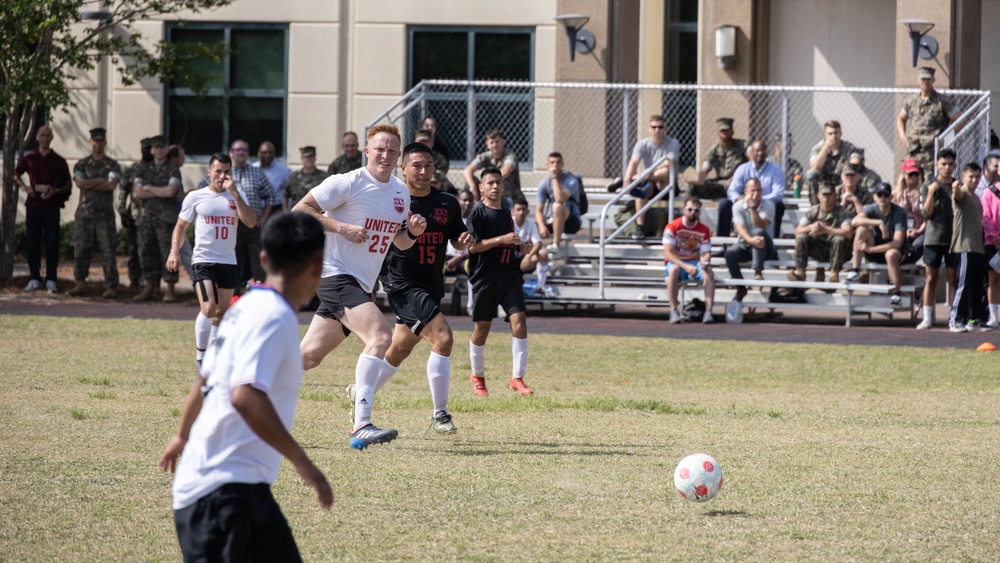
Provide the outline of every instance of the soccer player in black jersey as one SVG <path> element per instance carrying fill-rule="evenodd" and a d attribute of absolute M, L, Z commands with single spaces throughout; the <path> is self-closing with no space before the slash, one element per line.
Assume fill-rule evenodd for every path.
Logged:
<path fill-rule="evenodd" d="M 522 274 L 517 257 L 518 250 L 526 252 L 516 232 L 510 211 L 502 207 L 503 183 L 501 172 L 495 168 L 486 168 L 479 179 L 483 205 L 476 205 L 468 219 L 469 233 L 475 241 L 470 247 L 469 268 L 474 297 L 473 315 L 474 328 L 470 344 L 471 380 L 474 394 L 488 396 L 484 374 L 485 346 L 498 306 L 502 307 L 511 325 L 513 365 L 509 388 L 523 395 L 530 395 L 534 391 L 522 381 L 527 365 L 528 350 L 525 305 L 522 287 Z"/>
<path fill-rule="evenodd" d="M 450 381 L 450 357 L 453 345 L 452 331 L 440 309 L 440 304 L 444 294 L 443 271 L 446 259 L 446 248 L 449 240 L 457 250 L 465 250 L 473 240 L 467 231 L 458 202 L 454 196 L 431 188 L 434 171 L 433 154 L 423 143 L 412 143 L 404 148 L 401 167 L 410 196 L 410 211 L 427 219 L 427 227 L 408 250 L 391 247 L 380 278 L 387 293 L 389 303 L 397 318 L 391 344 L 383 360 L 376 391 L 382 388 L 397 371 L 399 366 L 409 355 L 422 338 L 430 344 L 432 349 L 426 367 L 433 405 L 432 427 L 439 433 L 450 434 L 457 430 L 446 408 Z"/>

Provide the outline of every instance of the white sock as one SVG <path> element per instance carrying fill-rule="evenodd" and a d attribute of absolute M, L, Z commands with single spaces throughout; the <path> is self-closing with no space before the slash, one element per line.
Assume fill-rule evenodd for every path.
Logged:
<path fill-rule="evenodd" d="M 471 281 L 467 281 L 467 309 L 471 312 L 473 305 L 473 289 Z"/>
<path fill-rule="evenodd" d="M 210 331 L 209 335 L 208 346 L 212 346 L 217 338 L 218 324 L 214 324 L 214 319 Z"/>
<path fill-rule="evenodd" d="M 923 319 L 929 320 L 933 320 L 933 314 L 934 306 L 922 306 Z"/>
<path fill-rule="evenodd" d="M 545 286 L 547 278 L 549 268 L 549 264 L 546 262 L 541 262 L 537 264 L 537 274 L 538 288 L 541 289 Z"/>
<path fill-rule="evenodd" d="M 525 376 L 528 358 L 528 342 L 527 338 L 521 339 L 512 336 L 512 349 L 513 363 L 512 378 L 521 379 Z"/>
<path fill-rule="evenodd" d="M 391 365 L 387 360 L 382 359 L 378 379 L 375 385 L 375 392 L 380 391 L 398 371 L 399 367 Z"/>
<path fill-rule="evenodd" d="M 441 355 L 431 352 L 427 362 L 427 374 L 434 410 L 432 414 L 436 414 L 437 411 L 446 410 L 449 394 L 450 372 L 450 357 Z"/>
<path fill-rule="evenodd" d="M 478 377 L 484 377 L 485 361 L 485 346 L 478 346 L 470 341 L 470 358 L 472 374 Z"/>
<path fill-rule="evenodd" d="M 200 360 L 204 357 L 205 352 L 210 342 L 210 335 L 212 328 L 212 323 L 213 319 L 204 315 L 200 311 L 195 322 L 195 335 L 197 355 L 197 359 Z"/>
<path fill-rule="evenodd" d="M 998 320 L 998 308 L 1000 305 L 996 304 L 988 304 L 989 316 L 989 320 Z"/>
<path fill-rule="evenodd" d="M 356 365 L 356 379 L 355 416 L 355 429 L 363 427 L 371 423 L 371 414 L 376 384 L 381 370 L 382 359 L 366 354 L 361 354 Z"/>

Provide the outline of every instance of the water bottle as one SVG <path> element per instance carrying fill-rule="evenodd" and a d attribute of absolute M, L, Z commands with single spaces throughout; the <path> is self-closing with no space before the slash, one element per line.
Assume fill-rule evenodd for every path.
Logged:
<path fill-rule="evenodd" d="M 797 174 L 793 177 L 793 197 L 797 198 L 801 197 L 802 179 L 801 175 Z"/>

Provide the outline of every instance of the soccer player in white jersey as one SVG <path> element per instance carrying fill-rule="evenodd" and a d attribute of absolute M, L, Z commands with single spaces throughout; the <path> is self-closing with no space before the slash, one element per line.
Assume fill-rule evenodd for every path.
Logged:
<path fill-rule="evenodd" d="M 301 343 L 304 366 L 307 370 L 315 367 L 353 331 L 363 341 L 364 348 L 357 362 L 354 386 L 348 386 L 348 395 L 352 400 L 350 446 L 357 449 L 392 441 L 399 433 L 393 429 L 380 429 L 371 423 L 371 407 L 383 359 L 391 343 L 392 335 L 383 315 L 372 299 L 375 283 L 391 243 L 401 250 L 409 249 L 426 228 L 426 220 L 418 214 L 410 213 L 410 198 L 406 185 L 392 174 L 400 155 L 401 140 L 396 126 L 381 124 L 370 129 L 364 151 L 368 160 L 365 167 L 343 174 L 331 176 L 309 192 L 293 209 L 312 214 L 320 219 L 326 233 L 323 278 L 318 294 L 321 303 Z"/>
<path fill-rule="evenodd" d="M 235 251 L 238 220 L 251 229 L 256 225 L 257 215 L 244 200 L 231 176 L 232 160 L 225 153 L 215 153 L 209 161 L 209 186 L 190 193 L 184 200 L 171 239 L 171 250 L 166 262 L 166 269 L 177 272 L 180 262 L 180 250 L 185 240 L 188 225 L 195 222 L 195 245 L 192 261 L 192 275 L 200 310 L 195 324 L 196 360 L 200 363 L 208 346 L 214 338 L 219 324 L 228 307 L 235 288 L 239 282 L 239 270 Z"/>
<path fill-rule="evenodd" d="M 313 296 L 321 279 L 324 237 L 322 226 L 313 217 L 300 213 L 287 213 L 270 219 L 262 234 L 262 261 L 267 285 L 255 287 L 228 311 L 186 400 L 177 435 L 170 441 L 158 464 L 165 471 L 176 471 L 172 489 L 175 527 L 184 561 L 301 561 L 295 539 L 269 487 L 277 477 L 282 456 L 287 457 L 300 477 L 314 490 L 320 506 L 328 509 L 333 503 L 333 493 L 325 477 L 290 434 L 303 373 L 296 310 Z"/>

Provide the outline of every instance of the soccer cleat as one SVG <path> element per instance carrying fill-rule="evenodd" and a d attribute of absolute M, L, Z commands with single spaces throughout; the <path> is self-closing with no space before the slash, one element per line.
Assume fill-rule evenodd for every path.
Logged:
<path fill-rule="evenodd" d="M 949 331 L 953 333 L 963 333 L 968 331 L 967 325 L 965 323 L 953 321 L 949 323 Z"/>
<path fill-rule="evenodd" d="M 861 280 L 861 276 L 857 270 L 849 270 L 845 278 L 845 283 L 859 283 Z"/>
<path fill-rule="evenodd" d="M 485 397 L 488 396 L 488 391 L 486 386 L 484 377 L 478 377 L 474 375 L 470 375 L 470 380 L 472 384 L 474 394 Z"/>
<path fill-rule="evenodd" d="M 512 378 L 509 383 L 509 388 L 519 393 L 523 396 L 529 395 L 533 393 L 533 389 L 524 383 L 523 379 L 519 378 Z"/>
<path fill-rule="evenodd" d="M 24 288 L 24 291 L 35 291 L 41 288 L 41 284 L 40 280 L 35 279 L 31 279 L 28 283 Z"/>
<path fill-rule="evenodd" d="M 47 292 L 53 294 L 58 293 L 58 286 L 54 280 L 47 280 L 45 284 Z"/>
<path fill-rule="evenodd" d="M 398 437 L 398 432 L 394 429 L 379 429 L 369 422 L 369 424 L 352 432 L 349 439 L 350 447 L 354 449 L 362 450 L 373 444 L 381 444 L 390 442 Z"/>
<path fill-rule="evenodd" d="M 355 410 L 356 388 L 355 384 L 351 382 L 345 389 L 349 402 L 350 406 L 349 415 L 352 429 L 354 427 L 355 419 Z"/>
<path fill-rule="evenodd" d="M 677 308 L 673 308 L 670 313 L 669 319 L 669 323 L 673 324 L 677 324 L 683 322 L 683 318 L 680 312 Z"/>
<path fill-rule="evenodd" d="M 441 434 L 454 434 L 458 429 L 452 421 L 452 416 L 446 411 L 442 410 L 436 412 L 432 419 L 432 428 L 437 432 Z"/>
<path fill-rule="evenodd" d="M 86 289 L 84 281 L 77 281 L 73 288 L 72 288 L 65 294 L 70 297 L 76 297 L 80 296 L 84 294 Z"/>
<path fill-rule="evenodd" d="M 917 325 L 916 330 L 926 330 L 932 328 L 932 319 L 929 317 L 924 317 L 921 322 Z"/>

